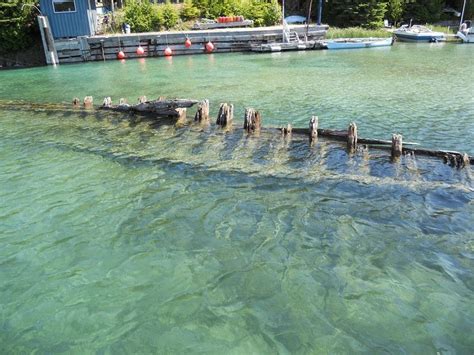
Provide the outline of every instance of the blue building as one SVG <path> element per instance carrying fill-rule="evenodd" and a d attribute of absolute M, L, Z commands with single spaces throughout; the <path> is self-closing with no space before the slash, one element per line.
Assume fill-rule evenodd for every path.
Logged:
<path fill-rule="evenodd" d="M 96 34 L 96 27 L 97 17 L 95 0 L 40 0 L 40 8 L 43 15 L 48 17 L 54 39 L 82 36 L 88 36 Z"/>

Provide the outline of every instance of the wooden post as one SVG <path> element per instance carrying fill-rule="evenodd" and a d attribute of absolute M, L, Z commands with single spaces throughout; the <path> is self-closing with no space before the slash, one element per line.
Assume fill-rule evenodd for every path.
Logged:
<path fill-rule="evenodd" d="M 178 113 L 177 122 L 178 123 L 182 124 L 183 123 L 186 121 L 186 115 L 187 109 L 185 108 L 175 108 L 176 112 Z"/>
<path fill-rule="evenodd" d="M 77 98 L 73 98 L 72 103 L 74 108 L 78 108 L 80 106 L 80 102 L 79 98 L 75 97 Z"/>
<path fill-rule="evenodd" d="M 318 135 L 318 125 L 319 121 L 318 116 L 312 116 L 312 117 L 309 122 L 309 137 L 311 142 L 316 140 Z"/>
<path fill-rule="evenodd" d="M 126 99 L 124 98 L 120 98 L 119 101 L 119 108 L 120 106 L 123 107 L 129 107 L 130 105 L 128 104 Z"/>
<path fill-rule="evenodd" d="M 234 107 L 232 104 L 222 103 L 220 105 L 218 116 L 216 122 L 216 124 L 222 127 L 230 126 L 232 123 L 233 119 Z"/>
<path fill-rule="evenodd" d="M 261 127 L 261 118 L 260 113 L 252 108 L 248 108 L 245 112 L 244 129 L 249 133 L 257 131 L 259 131 Z"/>
<path fill-rule="evenodd" d="M 403 148 L 402 139 L 402 135 L 398 134 L 393 134 L 392 137 L 392 145 L 391 154 L 392 158 L 397 158 L 401 156 Z"/>
<path fill-rule="evenodd" d="M 84 103 L 84 108 L 89 109 L 93 108 L 93 97 L 91 96 L 87 96 L 84 98 L 83 105 Z"/>
<path fill-rule="evenodd" d="M 209 100 L 204 100 L 198 103 L 197 111 L 194 118 L 194 121 L 199 123 L 202 124 L 209 124 Z"/>
<path fill-rule="evenodd" d="M 286 136 L 291 135 L 292 131 L 292 127 L 290 123 L 288 123 L 286 127 L 281 127 L 280 130 L 282 134 L 282 135 Z"/>
<path fill-rule="evenodd" d="M 470 165 L 470 159 L 467 153 L 464 153 L 462 157 L 462 167 L 465 167 Z"/>
<path fill-rule="evenodd" d="M 105 97 L 103 101 L 102 107 L 111 107 L 112 105 L 112 101 L 111 97 Z"/>
<path fill-rule="evenodd" d="M 357 130 L 357 126 L 355 122 L 351 122 L 348 128 L 347 141 L 347 143 L 348 149 L 353 150 L 355 149 L 357 145 L 358 135 Z"/>

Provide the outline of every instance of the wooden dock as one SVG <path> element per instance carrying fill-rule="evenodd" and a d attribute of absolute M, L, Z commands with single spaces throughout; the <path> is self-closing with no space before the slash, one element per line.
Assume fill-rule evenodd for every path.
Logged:
<path fill-rule="evenodd" d="M 175 55 L 206 54 L 205 45 L 210 41 L 214 46 L 213 53 L 245 52 L 250 51 L 252 45 L 263 44 L 282 41 L 283 34 L 281 26 L 250 28 L 232 28 L 183 32 L 158 32 L 95 36 L 70 39 L 55 40 L 54 44 L 60 64 L 93 61 L 116 60 L 119 51 L 123 51 L 126 58 L 159 57 L 164 56 L 164 50 L 169 46 Z M 290 30 L 315 42 L 314 49 L 322 48 L 321 42 L 325 37 L 328 28 L 325 24 L 320 26 L 314 25 L 309 26 L 308 31 L 306 25 L 289 26 Z M 144 55 L 139 55 L 135 52 L 140 45 L 144 50 Z M 191 48 L 186 48 L 185 41 L 188 37 L 192 43 Z"/>

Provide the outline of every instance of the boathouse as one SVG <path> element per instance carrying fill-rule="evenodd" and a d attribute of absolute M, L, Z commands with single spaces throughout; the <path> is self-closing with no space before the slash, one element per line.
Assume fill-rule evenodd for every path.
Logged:
<path fill-rule="evenodd" d="M 96 11 L 96 4 L 95 0 L 40 0 L 40 8 L 43 15 L 48 17 L 49 22 L 54 39 L 75 37 L 82 36 L 88 36 L 95 35 L 96 31 L 97 14 Z"/>

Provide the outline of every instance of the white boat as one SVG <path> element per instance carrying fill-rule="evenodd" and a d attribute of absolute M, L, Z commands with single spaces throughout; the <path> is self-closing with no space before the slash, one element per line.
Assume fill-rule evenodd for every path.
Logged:
<path fill-rule="evenodd" d="M 416 42 L 431 42 L 446 41 L 446 35 L 441 32 L 435 32 L 428 28 L 424 26 L 418 25 L 408 26 L 410 25 L 404 25 L 399 28 L 393 32 L 397 39 L 401 41 Z"/>
<path fill-rule="evenodd" d="M 344 49 L 367 48 L 387 46 L 391 46 L 393 44 L 393 40 L 392 36 L 387 38 L 355 38 L 337 39 L 325 41 L 323 44 L 329 49 Z"/>
<path fill-rule="evenodd" d="M 471 26 L 470 21 L 466 22 L 461 25 L 459 30 L 456 35 L 461 39 L 462 39 L 463 43 L 474 43 L 474 28 L 472 27 Z"/>

